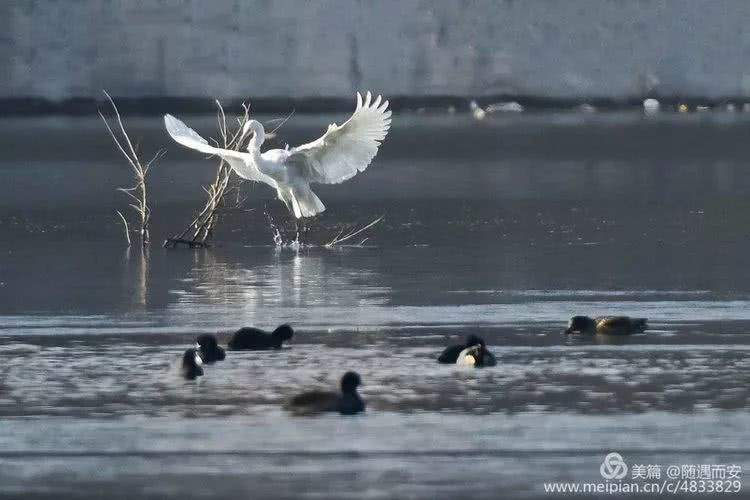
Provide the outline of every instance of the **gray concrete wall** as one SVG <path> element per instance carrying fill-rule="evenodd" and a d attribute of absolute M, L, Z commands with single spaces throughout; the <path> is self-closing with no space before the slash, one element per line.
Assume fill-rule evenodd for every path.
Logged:
<path fill-rule="evenodd" d="M 340 0 L 308 1 L 300 0 L 5 0 L 0 5 L 0 97 L 31 96 L 55 99 L 97 96 L 103 87 L 120 96 L 300 97 L 315 96 L 345 97 L 360 88 L 372 88 L 390 95 L 474 95 L 507 93 L 556 97 L 620 97 L 638 95 L 654 86 L 663 95 L 750 96 L 750 3 L 746 0 L 559 0 L 452 1 L 392 0 L 370 1 Z"/>

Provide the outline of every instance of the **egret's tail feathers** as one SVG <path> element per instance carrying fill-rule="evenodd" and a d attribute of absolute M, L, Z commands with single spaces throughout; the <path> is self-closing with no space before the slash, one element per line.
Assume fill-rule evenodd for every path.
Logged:
<path fill-rule="evenodd" d="M 277 192 L 278 199 L 282 201 L 285 205 L 288 210 L 293 213 L 296 218 L 300 218 L 301 214 L 299 210 L 299 207 L 296 201 L 292 195 L 290 190 L 278 187 Z"/>
<path fill-rule="evenodd" d="M 294 215 L 295 218 L 312 217 L 324 211 L 326 207 L 310 188 L 308 184 L 303 186 L 295 186 L 288 188 L 277 188 L 278 197 Z"/>
<path fill-rule="evenodd" d="M 315 193 L 310 189 L 309 184 L 305 186 L 291 188 L 291 192 L 299 208 L 300 215 L 294 214 L 298 217 L 312 217 L 324 211 L 325 210 L 325 206 Z"/>

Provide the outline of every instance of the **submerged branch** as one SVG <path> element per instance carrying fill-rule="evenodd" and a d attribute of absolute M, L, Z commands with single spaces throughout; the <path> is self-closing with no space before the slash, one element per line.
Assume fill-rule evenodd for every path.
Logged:
<path fill-rule="evenodd" d="M 333 247 L 353 238 L 381 222 L 384 218 L 384 214 L 359 229 L 355 228 L 351 229 L 348 233 L 344 235 L 345 229 L 344 227 L 334 238 L 324 245 L 327 249 Z M 356 246 L 362 246 L 369 238 L 365 238 Z"/>

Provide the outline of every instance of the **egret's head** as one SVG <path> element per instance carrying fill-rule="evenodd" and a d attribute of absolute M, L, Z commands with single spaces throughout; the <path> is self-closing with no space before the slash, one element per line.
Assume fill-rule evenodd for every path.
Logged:
<path fill-rule="evenodd" d="M 242 140 L 245 140 L 249 134 L 250 136 L 250 142 L 258 146 L 264 142 L 265 138 L 265 133 L 263 125 L 259 121 L 255 120 L 249 120 L 244 124 L 242 132 Z M 248 145 L 248 150 L 250 147 Z"/>

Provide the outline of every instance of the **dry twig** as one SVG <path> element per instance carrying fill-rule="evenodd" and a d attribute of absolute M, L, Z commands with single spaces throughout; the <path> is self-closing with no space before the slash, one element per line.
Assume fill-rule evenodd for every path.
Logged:
<path fill-rule="evenodd" d="M 149 244 L 149 231 L 151 211 L 148 205 L 146 177 L 152 165 L 163 157 L 166 151 L 160 148 L 153 157 L 145 165 L 141 162 L 123 123 L 118 109 L 112 98 L 107 92 L 102 91 L 112 106 L 115 116 L 115 120 L 121 137 L 119 138 L 101 111 L 98 112 L 115 144 L 132 168 L 135 185 L 127 188 L 119 187 L 118 190 L 126 194 L 132 201 L 129 206 L 139 215 L 141 242 L 143 247 Z M 127 241 L 130 246 L 128 225 L 123 215 L 117 211 L 125 224 Z"/>
<path fill-rule="evenodd" d="M 116 210 L 116 212 L 122 221 L 124 228 L 124 232 L 126 239 L 126 241 L 129 248 L 131 245 L 131 240 L 129 234 L 129 227 L 126 219 L 123 215 L 119 210 Z"/>
<path fill-rule="evenodd" d="M 351 239 L 358 235 L 362 234 L 365 231 L 381 222 L 384 218 L 384 216 L 380 216 L 361 228 L 352 228 L 347 231 L 347 228 L 342 228 L 334 238 L 324 245 L 327 248 L 331 248 Z M 361 247 L 369 238 L 365 238 L 356 245 Z"/>

